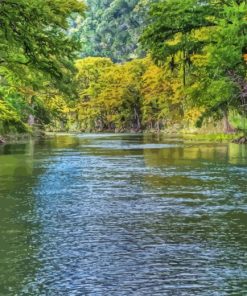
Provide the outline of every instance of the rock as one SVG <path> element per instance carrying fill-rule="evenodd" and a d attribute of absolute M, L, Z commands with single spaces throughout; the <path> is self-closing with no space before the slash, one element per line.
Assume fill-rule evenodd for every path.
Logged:
<path fill-rule="evenodd" d="M 243 136 L 244 137 L 241 137 L 237 139 L 233 140 L 233 143 L 238 144 L 247 144 L 247 137 Z"/>
<path fill-rule="evenodd" d="M 5 144 L 6 143 L 4 139 L 0 137 L 0 145 L 3 144 Z"/>

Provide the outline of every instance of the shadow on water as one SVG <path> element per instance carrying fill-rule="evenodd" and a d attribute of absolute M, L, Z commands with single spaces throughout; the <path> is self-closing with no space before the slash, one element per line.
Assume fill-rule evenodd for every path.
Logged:
<path fill-rule="evenodd" d="M 147 135 L 84 135 L 57 136 L 43 141 L 0 146 L 0 295 L 179 295 L 244 295 L 247 290 L 247 268 L 244 261 L 247 251 L 247 197 L 246 192 L 247 146 L 228 144 L 187 143 L 176 137 L 166 139 Z"/>
<path fill-rule="evenodd" d="M 25 144 L 7 145 L 1 147 L 0 154 L 0 238 L 0 295 L 18 295 L 23 286 L 26 277 L 30 274 L 34 274 L 38 264 L 33 259 L 37 243 L 36 240 L 38 228 L 38 222 L 35 216 L 34 205 L 35 201 L 32 193 L 32 189 L 35 185 L 35 180 L 33 177 L 33 142 Z"/>

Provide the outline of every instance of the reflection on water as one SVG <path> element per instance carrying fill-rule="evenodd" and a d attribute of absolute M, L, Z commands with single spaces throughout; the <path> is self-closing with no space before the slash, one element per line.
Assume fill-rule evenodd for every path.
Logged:
<path fill-rule="evenodd" d="M 247 266 L 245 258 L 247 251 L 247 200 L 246 187 L 247 159 L 247 146 L 231 144 L 214 144 L 184 143 L 182 139 L 170 138 L 164 139 L 153 136 L 133 135 L 71 135 L 55 137 L 41 142 L 31 142 L 24 144 L 0 146 L 0 295 L 164 295 L 247 295 Z"/>
<path fill-rule="evenodd" d="M 27 274 L 35 272 L 36 261 L 34 259 L 34 251 L 36 246 L 35 239 L 37 224 L 35 220 L 34 205 L 34 197 L 31 190 L 36 181 L 33 177 L 33 146 L 31 142 L 26 144 L 12 145 L 7 145 L 0 147 L 0 295 L 18 295 L 18 291 L 22 289 L 22 284 Z"/>

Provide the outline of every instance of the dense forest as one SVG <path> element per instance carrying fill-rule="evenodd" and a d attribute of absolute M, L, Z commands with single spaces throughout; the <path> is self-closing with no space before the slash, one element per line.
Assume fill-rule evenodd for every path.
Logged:
<path fill-rule="evenodd" d="M 168 0 L 164 1 L 148 0 L 117 0 L 93 1 L 61 0 L 54 1 L 44 0 L 2 0 L 0 14 L 0 134 L 30 132 L 36 129 L 70 131 L 99 131 L 182 130 L 190 130 L 196 127 L 216 128 L 227 133 L 245 129 L 245 119 L 247 111 L 247 83 L 246 79 L 247 43 L 247 2 L 237 0 L 209 0 L 205 1 L 193 0 Z"/>
<path fill-rule="evenodd" d="M 140 36 L 144 29 L 147 22 L 148 5 L 153 1 L 137 0 L 126 1 L 112 0 L 106 0 L 104 1 L 96 0 L 86 1 L 88 8 L 86 14 L 86 18 L 78 18 L 78 21 L 74 24 L 74 28 L 72 30 L 81 40 L 83 48 L 81 53 L 81 57 L 86 57 L 90 56 L 99 57 L 109 57 L 115 62 L 122 62 L 142 56 L 144 56 L 144 50 L 139 45 Z"/>

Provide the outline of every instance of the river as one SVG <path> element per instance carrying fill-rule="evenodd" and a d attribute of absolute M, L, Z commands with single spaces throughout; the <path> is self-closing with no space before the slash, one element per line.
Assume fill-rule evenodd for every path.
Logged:
<path fill-rule="evenodd" d="M 197 296 L 216 295 L 247 295 L 247 145 L 184 142 L 182 138 L 139 135 L 112 135 L 108 134 L 92 135 L 62 135 L 42 140 L 0 146 L 0 296 L 25 295 L 73 296 L 90 295 L 140 295 Z"/>

